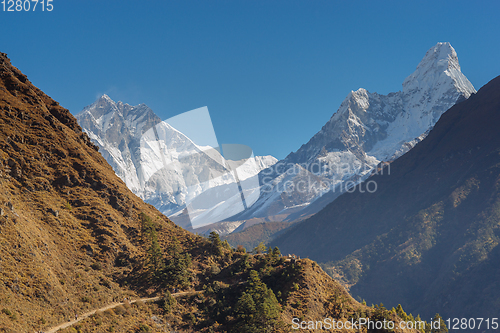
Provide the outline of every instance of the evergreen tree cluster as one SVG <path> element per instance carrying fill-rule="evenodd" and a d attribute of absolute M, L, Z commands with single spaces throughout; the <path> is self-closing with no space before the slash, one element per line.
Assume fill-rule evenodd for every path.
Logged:
<path fill-rule="evenodd" d="M 265 246 L 261 246 L 260 255 L 247 254 L 245 249 L 232 249 L 227 242 L 222 242 L 217 233 L 212 232 L 208 238 L 210 260 L 216 260 L 211 266 L 207 267 L 206 274 L 210 282 L 204 285 L 204 301 L 201 308 L 208 319 L 199 323 L 199 329 L 216 327 L 220 325 L 224 327 L 223 331 L 234 332 L 279 332 L 284 325 L 280 320 L 281 306 L 273 290 L 269 284 L 278 285 L 277 281 L 282 280 L 281 272 L 288 269 L 282 266 L 283 262 L 279 249 L 266 250 Z"/>
<path fill-rule="evenodd" d="M 265 283 L 260 280 L 259 275 L 255 270 L 251 269 L 247 289 L 241 296 L 236 304 L 235 311 L 236 318 L 238 322 L 236 328 L 236 332 L 274 332 L 277 325 L 281 311 L 281 307 L 273 291 L 267 287 Z"/>
<path fill-rule="evenodd" d="M 164 255 L 158 239 L 158 231 L 159 227 L 152 221 L 150 217 L 143 213 L 140 213 L 139 217 L 141 221 L 141 231 L 143 240 L 149 243 L 147 264 L 150 277 L 155 281 L 164 287 L 169 288 L 184 288 L 189 286 L 192 273 L 190 269 L 192 263 L 190 254 L 181 250 L 179 243 L 175 238 L 172 239 Z"/>
<path fill-rule="evenodd" d="M 164 258 L 164 266 L 161 271 L 160 278 L 161 283 L 166 287 L 185 288 L 189 286 L 192 274 L 190 270 L 192 263 L 191 257 L 189 253 L 181 251 L 178 241 L 174 238 L 172 242 L 167 249 L 167 253 Z"/>
<path fill-rule="evenodd" d="M 423 332 L 428 333 L 444 333 L 449 332 L 444 321 L 440 315 L 437 312 L 432 321 L 433 322 L 439 322 L 440 324 L 436 326 L 440 328 L 435 328 L 429 323 L 425 321 Z M 407 314 L 399 303 L 396 309 L 392 308 L 392 312 L 396 313 L 403 321 L 408 322 L 413 322 L 415 327 L 419 328 L 418 323 L 423 321 L 418 314 L 415 319 L 412 314 Z"/>

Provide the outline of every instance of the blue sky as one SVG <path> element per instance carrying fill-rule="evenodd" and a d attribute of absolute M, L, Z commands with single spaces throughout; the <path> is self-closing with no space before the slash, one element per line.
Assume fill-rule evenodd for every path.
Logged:
<path fill-rule="evenodd" d="M 197 1 L 55 0 L 53 12 L 0 12 L 0 51 L 8 54 L 13 64 L 24 72 L 32 82 L 75 114 L 103 93 L 129 104 L 146 103 L 163 119 L 204 106 L 208 106 L 219 143 L 249 145 L 257 155 L 269 154 L 282 158 L 308 141 L 329 119 L 349 92 L 362 87 L 372 92 L 386 93 L 400 90 L 404 78 L 412 73 L 427 50 L 441 40 L 450 42 L 456 50 L 464 73 L 477 89 L 500 73 L 500 19 L 500 1 L 367 1 L 275 0 L 229 1 L 207 0 Z"/>

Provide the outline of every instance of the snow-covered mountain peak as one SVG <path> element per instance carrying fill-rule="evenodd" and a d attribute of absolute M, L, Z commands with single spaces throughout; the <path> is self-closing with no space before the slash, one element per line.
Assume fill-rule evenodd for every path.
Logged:
<path fill-rule="evenodd" d="M 368 95 L 369 93 L 366 89 L 362 88 L 357 89 L 359 90 L 353 90 L 348 94 L 344 100 L 344 103 L 348 103 L 348 101 L 353 100 L 365 99 Z"/>
<path fill-rule="evenodd" d="M 356 113 L 365 112 L 369 105 L 369 97 L 370 93 L 364 88 L 360 88 L 355 91 L 351 91 L 344 100 L 336 113 L 334 113 L 330 119 L 330 122 L 334 122 L 341 118 L 351 118 L 354 111 Z"/>
<path fill-rule="evenodd" d="M 96 131 L 103 132 L 97 135 L 102 138 L 105 132 L 105 136 L 121 134 L 126 136 L 130 135 L 134 137 L 139 137 L 148 129 L 161 121 L 148 106 L 144 104 L 133 106 L 120 101 L 116 102 L 111 99 L 108 95 L 104 94 L 90 105 L 84 108 L 82 112 L 77 117 L 81 122 L 83 118 L 88 118 L 86 125 L 89 126 L 91 122 L 93 128 L 92 132 L 97 133 Z M 122 129 L 126 129 L 127 134 L 125 135 Z"/>
<path fill-rule="evenodd" d="M 431 64 L 436 67 L 442 69 L 440 68 L 456 67 L 460 68 L 458 61 L 458 57 L 456 52 L 449 42 L 439 42 L 433 47 L 429 49 L 421 62 L 418 67 L 422 66 L 426 66 L 427 64 Z"/>
<path fill-rule="evenodd" d="M 101 109 L 105 109 L 113 112 L 118 110 L 117 107 L 117 103 L 111 99 L 108 95 L 104 94 L 99 98 L 92 104 L 85 108 L 86 109 L 94 109 L 96 108 Z"/>
<path fill-rule="evenodd" d="M 407 77 L 403 83 L 403 94 L 415 94 L 416 90 L 425 93 L 435 92 L 437 90 L 444 91 L 444 89 L 451 89 L 467 98 L 476 91 L 472 85 L 461 71 L 456 50 L 447 42 L 440 42 L 428 50 L 426 54 L 412 74 Z"/>
<path fill-rule="evenodd" d="M 99 101 L 107 101 L 114 104 L 114 102 L 107 94 L 103 94 L 98 100 Z"/>
<path fill-rule="evenodd" d="M 476 91 L 461 71 L 457 55 L 450 43 L 438 43 L 427 51 L 414 72 L 406 78 L 403 84 L 403 90 L 384 95 L 361 88 L 350 92 L 328 122 L 304 145 L 281 161 L 277 162 L 274 173 L 262 172 L 264 193 L 256 204 L 245 213 L 237 216 L 238 219 L 247 219 L 255 217 L 282 216 L 301 208 L 308 214 L 315 213 L 350 186 L 361 181 L 381 162 L 394 160 L 412 148 L 426 136 L 444 112 L 463 98 L 467 98 Z M 303 208 L 311 203 L 311 207 Z"/>
<path fill-rule="evenodd" d="M 362 88 L 360 88 L 356 91 L 351 92 L 351 97 L 358 107 L 364 111 L 368 108 L 369 104 L 369 93 L 366 89 Z"/>
<path fill-rule="evenodd" d="M 104 94 L 95 101 L 95 102 L 87 106 L 83 109 L 81 113 L 86 113 L 91 115 L 96 118 L 98 118 L 104 114 L 112 113 L 118 111 L 117 105 L 108 95 Z"/>
<path fill-rule="evenodd" d="M 196 214 L 203 214 L 200 218 L 210 215 L 212 220 L 225 214 L 235 214 L 237 205 L 231 199 L 226 204 L 218 195 L 218 190 L 210 190 L 214 187 L 221 186 L 222 192 L 227 196 L 235 192 L 235 198 L 241 200 L 241 194 L 238 189 L 236 174 L 246 195 L 250 195 L 244 186 L 255 183 L 251 191 L 258 186 L 258 173 L 274 164 L 277 160 L 271 156 L 257 156 L 238 162 L 236 168 L 229 165 L 231 161 L 225 160 L 218 150 L 208 146 L 199 146 L 175 127 L 160 119 L 147 105 L 141 104 L 134 106 L 121 102 L 114 102 L 108 95 L 103 95 L 92 104 L 86 107 L 76 117 L 79 123 L 95 144 L 99 146 L 99 150 L 117 174 L 134 193 L 166 214 L 181 214 L 198 196 L 206 191 L 212 191 L 205 195 L 217 210 L 214 214 L 205 206 L 195 206 L 200 202 L 204 203 L 203 198 L 194 204 Z M 182 216 L 180 222 L 184 221 Z"/>

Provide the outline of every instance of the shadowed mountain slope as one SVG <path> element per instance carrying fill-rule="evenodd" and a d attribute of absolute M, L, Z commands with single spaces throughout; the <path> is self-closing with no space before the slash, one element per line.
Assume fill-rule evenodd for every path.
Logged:
<path fill-rule="evenodd" d="M 438 312 L 445 316 L 462 317 L 481 317 L 496 316 L 500 308 L 499 268 L 500 214 L 500 104 L 500 76 L 491 81 L 468 99 L 454 106 L 444 114 L 426 138 L 409 152 L 357 187 L 353 193 L 346 193 L 315 215 L 282 234 L 272 243 L 287 253 L 295 253 L 324 263 L 330 274 L 344 282 L 353 294 L 370 302 L 376 299 L 389 306 L 401 304 L 410 311 L 420 313 L 426 317 Z M 367 192 L 367 185 L 372 191 L 375 183 L 378 189 L 373 193 Z"/>

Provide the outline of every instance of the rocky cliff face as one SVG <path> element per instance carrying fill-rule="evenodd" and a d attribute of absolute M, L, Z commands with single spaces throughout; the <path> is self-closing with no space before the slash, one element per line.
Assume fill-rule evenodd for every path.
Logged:
<path fill-rule="evenodd" d="M 116 173 L 134 193 L 141 195 L 143 191 L 141 187 L 140 176 L 137 171 L 136 166 L 137 162 L 137 153 L 140 148 L 139 141 L 141 136 L 149 129 L 161 121 L 150 108 L 143 104 L 136 106 L 132 106 L 120 102 L 116 103 L 110 99 L 108 95 L 104 95 L 94 103 L 86 108 L 80 113 L 76 117 L 79 123 L 95 144 L 100 148 L 100 152 Z"/>
<path fill-rule="evenodd" d="M 338 110 L 317 134 L 313 136 L 309 142 L 274 165 L 271 170 L 261 171 L 262 196 L 248 211 L 238 215 L 235 219 L 279 215 L 297 218 L 317 212 L 348 188 L 362 180 L 371 173 L 372 169 L 382 161 L 392 161 L 407 152 L 425 137 L 443 113 L 457 102 L 466 99 L 476 92 L 474 88 L 461 71 L 456 52 L 449 43 L 438 43 L 428 51 L 414 72 L 404 80 L 402 91 L 383 95 L 369 92 L 362 88 L 351 92 L 342 103 Z"/>
<path fill-rule="evenodd" d="M 228 192 L 227 187 L 239 197 L 239 192 L 235 188 L 237 181 L 227 161 L 217 150 L 195 144 L 192 140 L 166 122 L 162 122 L 149 107 L 143 104 L 135 106 L 113 101 L 104 94 L 97 101 L 80 112 L 76 117 L 83 129 L 100 149 L 99 150 L 118 175 L 134 193 L 169 216 L 173 216 L 175 222 L 188 229 L 197 217 L 183 214 L 187 204 L 203 193 L 217 186 L 224 186 L 223 192 Z M 242 165 L 238 165 L 238 180 L 242 181 L 255 176 L 262 170 L 278 161 L 272 156 L 255 156 Z M 204 213 L 206 218 L 217 222 L 233 214 L 209 211 L 216 206 L 225 211 L 235 207 L 230 201 L 230 196 L 214 201 L 212 207 L 205 207 L 196 210 L 196 216 Z"/>

